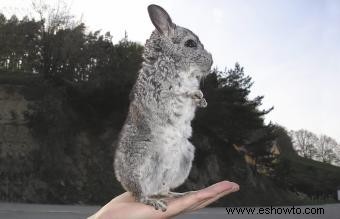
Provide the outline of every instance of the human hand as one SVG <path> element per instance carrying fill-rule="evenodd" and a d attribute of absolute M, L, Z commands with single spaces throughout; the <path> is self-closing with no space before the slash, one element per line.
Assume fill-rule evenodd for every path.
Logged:
<path fill-rule="evenodd" d="M 222 181 L 211 186 L 191 193 L 182 197 L 178 198 L 172 198 L 168 200 L 167 205 L 167 210 L 164 212 L 157 210 L 150 206 L 137 202 L 134 198 L 131 193 L 127 192 L 120 195 L 113 199 L 103 207 L 96 213 L 87 219 L 167 219 L 183 213 L 188 212 L 195 211 L 205 207 L 215 201 L 224 196 L 239 190 L 239 186 L 235 183 L 227 181 Z"/>

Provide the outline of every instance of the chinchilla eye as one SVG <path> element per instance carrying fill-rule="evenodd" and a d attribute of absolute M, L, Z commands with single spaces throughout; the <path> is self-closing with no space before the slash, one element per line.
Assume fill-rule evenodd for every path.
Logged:
<path fill-rule="evenodd" d="M 194 40 L 190 39 L 186 41 L 184 45 L 187 47 L 191 47 L 192 48 L 197 47 L 197 44 Z"/>

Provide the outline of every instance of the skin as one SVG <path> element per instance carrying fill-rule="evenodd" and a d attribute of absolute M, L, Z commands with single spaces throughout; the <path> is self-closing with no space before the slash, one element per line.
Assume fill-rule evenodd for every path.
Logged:
<path fill-rule="evenodd" d="M 168 198 L 168 206 L 167 211 L 163 212 L 159 210 L 155 210 L 152 206 L 146 205 L 135 201 L 135 199 L 130 192 L 126 192 L 113 199 L 88 219 L 168 219 L 183 213 L 195 211 L 205 207 L 215 201 L 222 197 L 230 194 L 239 190 L 239 186 L 235 183 L 227 181 L 222 181 L 204 189 L 192 192 L 182 197 L 178 198 Z"/>

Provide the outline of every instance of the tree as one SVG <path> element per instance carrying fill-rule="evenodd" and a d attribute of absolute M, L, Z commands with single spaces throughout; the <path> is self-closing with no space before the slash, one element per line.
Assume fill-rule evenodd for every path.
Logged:
<path fill-rule="evenodd" d="M 7 47 L 5 32 L 7 20 L 5 16 L 1 13 L 0 14 L 0 69 L 6 69 L 7 67 L 7 54 L 6 47 Z"/>
<path fill-rule="evenodd" d="M 199 126 L 203 127 L 213 133 L 218 137 L 222 139 L 231 146 L 234 144 L 245 147 L 248 152 L 254 155 L 255 159 L 268 155 L 270 148 L 275 137 L 274 128 L 271 124 L 264 124 L 264 116 L 270 112 L 273 108 L 264 110 L 260 108 L 262 104 L 263 96 L 258 96 L 252 99 L 249 96 L 253 83 L 250 76 L 245 75 L 243 66 L 242 68 L 237 62 L 233 68 L 228 70 L 222 71 L 215 69 L 207 77 L 202 84 L 202 90 L 208 102 L 208 107 L 203 110 L 198 110 L 194 123 L 194 128 Z"/>
<path fill-rule="evenodd" d="M 32 72 L 37 64 L 39 55 L 39 47 L 40 31 L 42 23 L 33 19 L 30 20 L 28 17 L 25 17 L 20 21 L 14 14 L 8 21 L 4 16 L 0 14 L 0 68 L 5 69 L 8 71 L 15 71 Z"/>
<path fill-rule="evenodd" d="M 317 145 L 316 143 L 317 149 L 317 153 L 316 157 L 321 161 L 327 163 L 333 163 L 337 158 L 335 151 L 336 148 L 338 144 L 334 139 L 326 135 L 321 135 L 318 140 Z"/>
<path fill-rule="evenodd" d="M 301 129 L 297 131 L 291 131 L 290 133 L 295 149 L 298 153 L 300 155 L 306 158 L 312 159 L 315 158 L 317 154 L 317 150 L 316 145 L 318 141 L 318 137 L 313 133 L 304 129 Z"/>
<path fill-rule="evenodd" d="M 46 0 L 33 0 L 32 3 L 33 11 L 37 13 L 40 19 L 44 23 L 43 27 L 45 32 L 52 34 L 61 29 L 72 29 L 80 24 L 82 22 L 79 22 L 75 21 L 75 17 L 70 13 L 70 8 L 66 2 L 62 0 L 60 0 L 56 1 L 55 5 L 53 5 L 49 3 L 48 4 Z"/>
<path fill-rule="evenodd" d="M 83 72 L 79 73 L 84 67 L 84 62 L 79 61 L 84 57 L 82 52 L 85 40 L 85 25 L 80 21 L 76 21 L 75 17 L 70 12 L 70 8 L 64 0 L 58 0 L 55 5 L 51 5 L 44 0 L 34 0 L 32 3 L 33 9 L 38 15 L 42 24 L 41 27 L 41 38 L 39 46 L 40 50 L 39 52 L 41 60 L 37 70 L 45 76 L 45 78 L 62 79 L 70 81 L 73 81 L 83 77 Z"/>
<path fill-rule="evenodd" d="M 337 144 L 337 145 L 334 151 L 335 151 L 336 157 L 336 159 L 334 163 L 338 166 L 340 166 L 340 144 Z"/>

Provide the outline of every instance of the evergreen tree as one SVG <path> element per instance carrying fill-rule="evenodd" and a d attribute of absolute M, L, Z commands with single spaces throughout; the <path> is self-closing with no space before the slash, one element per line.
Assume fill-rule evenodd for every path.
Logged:
<path fill-rule="evenodd" d="M 0 68 L 5 69 L 8 71 L 14 71 L 31 72 L 35 69 L 38 64 L 39 60 L 39 49 L 40 31 L 42 23 L 33 19 L 31 21 L 28 17 L 24 17 L 21 21 L 16 16 L 12 16 L 8 21 L 1 13 L 0 15 Z"/>
<path fill-rule="evenodd" d="M 274 137 L 272 124 L 266 125 L 264 122 L 264 116 L 270 112 L 273 108 L 266 110 L 258 109 L 262 104 L 263 96 L 258 96 L 253 99 L 249 97 L 253 83 L 251 77 L 245 75 L 243 67 L 236 63 L 234 69 L 230 69 L 226 71 L 222 72 L 216 69 L 207 77 L 202 85 L 208 104 L 207 109 L 199 110 L 196 121 L 202 126 L 206 127 L 225 140 L 230 144 L 234 144 L 246 146 L 255 156 L 262 156 L 269 153 L 269 148 Z"/>

